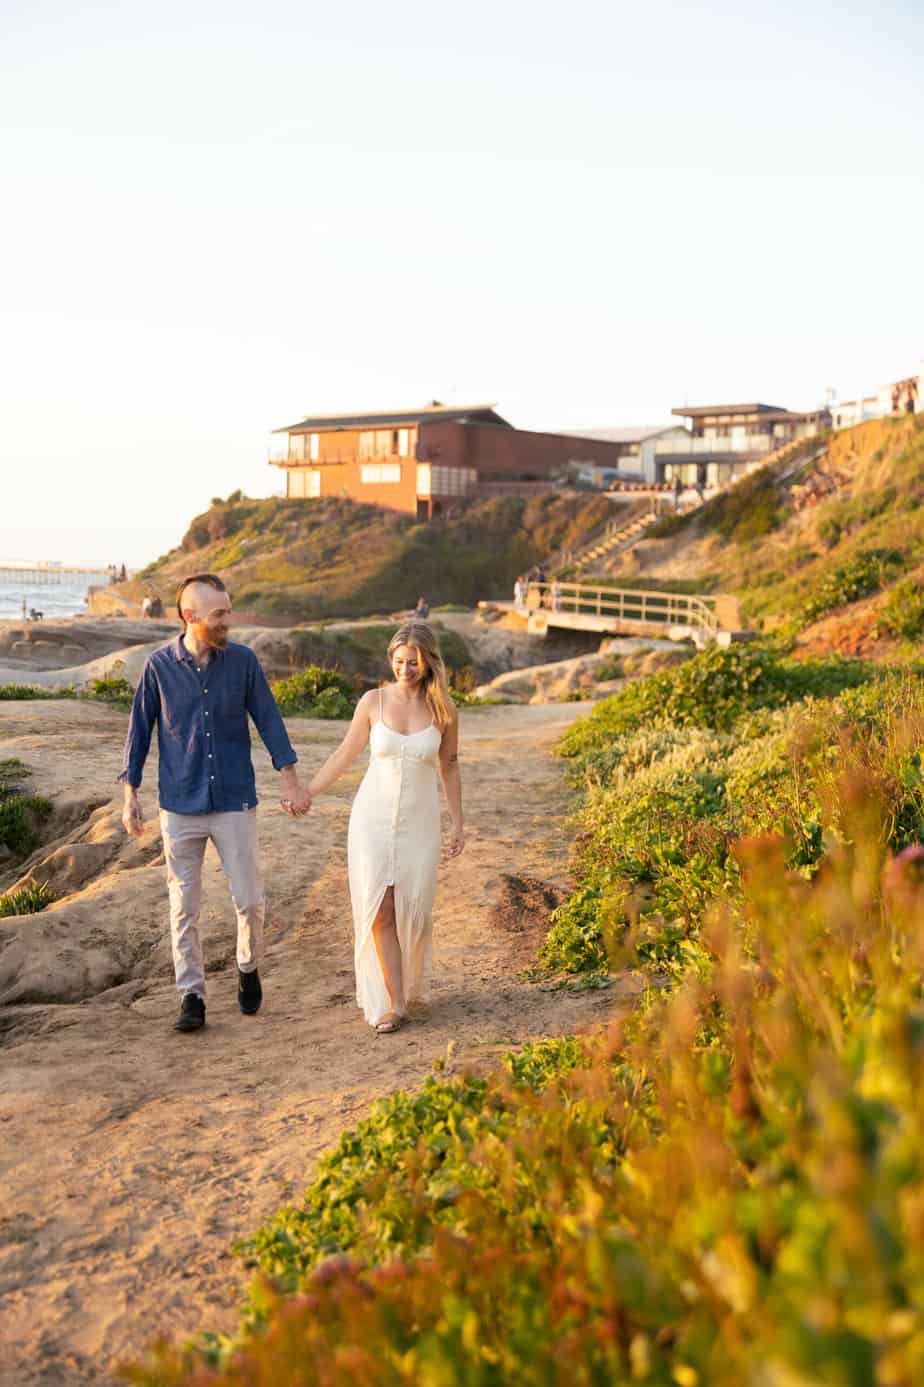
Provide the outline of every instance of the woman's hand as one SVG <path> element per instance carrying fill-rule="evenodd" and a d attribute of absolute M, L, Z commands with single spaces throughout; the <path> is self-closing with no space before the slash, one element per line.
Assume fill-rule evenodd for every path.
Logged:
<path fill-rule="evenodd" d="M 447 848 L 448 856 L 450 859 L 458 857 L 463 851 L 465 844 L 465 837 L 462 825 L 453 825 L 450 830 Z"/>

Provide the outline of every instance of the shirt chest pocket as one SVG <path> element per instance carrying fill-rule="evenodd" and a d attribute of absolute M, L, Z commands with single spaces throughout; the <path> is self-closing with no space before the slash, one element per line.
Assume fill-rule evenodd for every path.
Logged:
<path fill-rule="evenodd" d="M 246 719 L 246 681 L 242 673 L 233 673 L 220 681 L 215 700 L 217 715 L 224 720 L 233 721 Z"/>

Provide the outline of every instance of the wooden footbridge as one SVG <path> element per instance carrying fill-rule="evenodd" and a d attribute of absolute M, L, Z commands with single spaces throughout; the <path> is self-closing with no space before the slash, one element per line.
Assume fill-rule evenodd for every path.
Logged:
<path fill-rule="evenodd" d="M 523 617 L 531 634 L 545 636 L 551 627 L 605 634 L 691 640 L 701 647 L 715 641 L 730 641 L 741 625 L 737 599 L 729 596 L 685 594 L 554 581 L 544 583 L 530 582 L 523 602 L 479 603 L 481 607 L 497 606 Z"/>

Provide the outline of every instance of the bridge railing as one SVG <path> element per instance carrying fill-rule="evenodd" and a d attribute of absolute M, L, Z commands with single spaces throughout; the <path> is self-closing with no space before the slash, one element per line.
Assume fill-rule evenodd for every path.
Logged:
<path fill-rule="evenodd" d="M 646 590 L 591 586 L 587 584 L 560 582 L 547 583 L 529 582 L 526 594 L 526 611 L 544 609 L 548 611 L 598 617 L 620 622 L 664 626 L 686 626 L 712 633 L 717 632 L 719 624 L 713 599 L 707 596 Z"/>

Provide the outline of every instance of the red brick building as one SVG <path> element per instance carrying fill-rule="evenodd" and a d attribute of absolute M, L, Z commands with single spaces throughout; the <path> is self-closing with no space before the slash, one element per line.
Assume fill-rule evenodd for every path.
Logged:
<path fill-rule="evenodd" d="M 454 407 L 435 404 L 418 410 L 310 417 L 276 432 L 269 462 L 285 471 L 288 498 L 344 496 L 427 518 L 442 511 L 456 499 L 503 494 L 524 495 L 551 488 L 564 480 L 569 464 L 583 463 L 618 469 L 621 452 L 618 443 L 515 429 L 489 405 Z"/>

